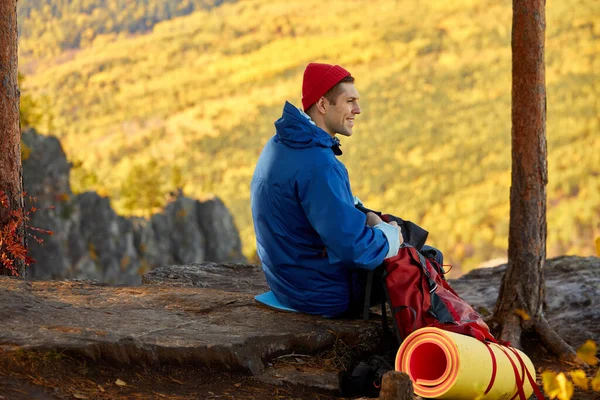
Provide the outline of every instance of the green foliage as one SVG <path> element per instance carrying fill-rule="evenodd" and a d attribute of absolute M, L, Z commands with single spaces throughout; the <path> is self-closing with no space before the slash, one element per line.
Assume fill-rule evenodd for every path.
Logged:
<path fill-rule="evenodd" d="M 27 82 L 28 90 L 51 97 L 55 128 L 70 158 L 81 160 L 81 171 L 93 171 L 94 179 L 71 176 L 76 190 L 97 190 L 109 196 L 120 213 L 146 213 L 134 207 L 145 187 L 163 175 L 158 197 L 180 186 L 186 194 L 199 197 L 210 192 L 219 195 L 235 215 L 247 256 L 254 252 L 254 237 L 249 205 L 249 183 L 261 147 L 274 132 L 273 122 L 279 117 L 285 99 L 299 105 L 303 68 L 310 61 L 338 63 L 350 70 L 357 79 L 363 113 L 357 118 L 354 137 L 341 140 L 354 191 L 367 205 L 416 222 L 430 231 L 430 243 L 442 249 L 456 269 L 468 270 L 489 259 L 505 257 L 508 242 L 511 126 L 510 118 L 511 62 L 510 36 L 512 11 L 510 2 L 479 1 L 428 2 L 384 0 L 272 1 L 246 0 L 200 11 L 154 25 L 151 33 L 132 37 L 99 38 L 77 53 L 65 51 L 52 60 L 40 61 L 26 54 L 24 61 L 33 71 Z M 593 238 L 600 235 L 600 112 L 598 98 L 600 91 L 600 3 L 580 0 L 574 3 L 552 2 L 547 4 L 546 62 L 547 66 L 549 175 L 548 194 L 548 255 L 568 254 L 593 255 Z M 173 167 L 186 177 L 184 185 L 168 182 Z M 22 36 L 21 46 L 35 46 L 34 41 Z"/>
<path fill-rule="evenodd" d="M 165 201 L 183 187 L 183 177 L 180 168 L 176 167 L 171 168 L 165 173 L 161 168 L 157 159 L 151 159 L 146 161 L 134 163 L 128 170 L 120 190 L 121 195 L 120 200 L 120 204 L 126 213 L 131 214 L 141 214 L 148 217 L 157 212 L 165 205 Z"/>

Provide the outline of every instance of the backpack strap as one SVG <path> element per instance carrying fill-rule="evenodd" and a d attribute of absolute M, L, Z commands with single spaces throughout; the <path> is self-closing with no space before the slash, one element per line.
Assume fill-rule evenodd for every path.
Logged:
<path fill-rule="evenodd" d="M 409 245 L 404 246 L 407 248 L 414 261 L 419 263 L 424 273 L 428 279 L 429 293 L 434 293 L 437 288 L 437 283 L 433 279 L 429 270 L 426 265 L 426 261 L 425 257 L 421 254 L 413 247 Z"/>
<path fill-rule="evenodd" d="M 393 349 L 395 348 L 393 336 L 388 324 L 387 311 L 386 303 L 388 303 L 387 299 L 387 290 L 385 287 L 385 282 L 382 280 L 381 284 L 384 286 L 384 298 L 381 302 L 382 322 L 382 329 L 384 333 L 385 339 L 384 350 L 386 354 L 394 351 Z M 403 341 L 398 330 L 394 329 L 396 331 L 397 337 L 396 337 L 398 345 Z M 396 313 L 392 312 L 392 317 L 395 322 L 395 314 Z"/>
<path fill-rule="evenodd" d="M 489 383 L 483 395 L 487 395 L 492 388 L 495 382 L 497 370 L 497 361 L 490 344 L 488 342 L 484 342 L 484 343 L 490 354 L 492 362 L 492 375 Z"/>
<path fill-rule="evenodd" d="M 530 384 L 531 385 L 538 400 L 544 400 L 544 397 L 539 388 L 536 382 L 529 371 L 526 367 L 524 362 L 522 358 L 519 354 L 514 348 L 510 347 L 509 348 L 515 355 L 519 361 L 521 365 L 524 370 Z"/>
<path fill-rule="evenodd" d="M 520 400 L 527 400 L 524 391 L 525 375 L 528 379 L 530 384 L 531 385 L 538 400 L 544 400 L 544 397 L 538 387 L 535 381 L 529 372 L 524 362 L 520 356 L 517 351 L 510 347 L 507 348 L 512 351 L 511 352 L 515 354 L 521 366 L 523 378 L 521 380 L 521 373 L 520 375 L 516 364 L 510 356 L 507 350 L 502 346 L 498 346 L 505 354 L 509 360 L 512 366 L 515 375 L 515 379 L 517 386 L 517 393 L 510 399 L 512 400 L 517 398 L 517 395 Z"/>
<path fill-rule="evenodd" d="M 363 310 L 363 320 L 369 320 L 370 300 L 373 289 L 374 279 L 376 284 L 380 284 L 383 288 L 383 297 L 381 300 L 381 313 L 382 329 L 385 338 L 384 345 L 384 350 L 386 354 L 389 352 L 393 351 L 394 345 L 393 335 L 388 325 L 386 302 L 387 304 L 387 290 L 385 286 L 385 279 L 382 275 L 381 280 L 374 269 L 367 273 L 367 280 L 365 288 L 365 296 Z M 398 337 L 399 344 L 401 341 L 399 335 Z"/>
<path fill-rule="evenodd" d="M 367 276 L 367 280 L 365 288 L 365 294 L 363 310 L 363 320 L 367 321 L 369 318 L 369 310 L 371 305 L 370 302 L 373 283 L 374 270 L 369 270 Z M 382 298 L 382 304 L 385 303 Z"/>
<path fill-rule="evenodd" d="M 427 265 L 427 261 L 424 256 L 413 247 L 411 246 L 405 246 L 414 261 L 418 263 L 426 277 L 430 296 L 430 307 L 427 311 L 435 318 L 442 323 L 456 324 L 456 319 L 447 305 L 444 303 L 436 292 L 438 285 L 435 281 Z"/>
<path fill-rule="evenodd" d="M 388 338 L 387 341 L 391 349 L 392 345 L 391 333 L 388 326 L 387 320 L 387 316 L 386 303 L 390 305 L 390 308 L 393 308 L 391 299 L 386 283 L 386 278 L 388 274 L 387 270 L 385 268 L 382 275 L 381 284 L 383 285 L 384 299 L 382 299 L 382 318 L 383 328 Z M 395 313 L 392 309 L 392 319 L 397 340 L 398 346 L 402 343 L 404 338 L 402 336 L 400 332 L 398 322 Z"/>
<path fill-rule="evenodd" d="M 520 400 L 528 400 L 524 393 L 524 380 L 522 380 L 516 365 L 512 358 L 509 356 L 508 351 L 501 347 L 499 348 L 503 351 L 510 362 L 513 369 L 514 374 L 517 388 L 517 392 L 515 394 L 510 400 L 517 399 L 517 395 Z"/>

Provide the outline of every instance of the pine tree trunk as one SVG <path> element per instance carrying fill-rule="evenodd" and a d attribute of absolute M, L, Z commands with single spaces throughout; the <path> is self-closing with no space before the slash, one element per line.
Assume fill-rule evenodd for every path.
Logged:
<path fill-rule="evenodd" d="M 0 230 L 6 225 L 11 210 L 23 211 L 21 157 L 20 140 L 19 111 L 18 66 L 17 39 L 17 0 L 0 0 L 0 7 L 0 191 L 4 191 L 8 197 L 9 205 L 8 209 L 0 206 Z M 17 269 L 21 276 L 24 271 L 24 265 L 20 262 Z M 8 273 L 0 264 L 0 274 Z"/>
<path fill-rule="evenodd" d="M 521 347 L 521 335 L 524 330 L 536 330 L 548 347 L 564 358 L 571 358 L 573 352 L 548 325 L 543 313 L 545 295 L 544 272 L 547 227 L 546 218 L 547 152 L 546 135 L 546 98 L 544 57 L 545 27 L 545 0 L 513 0 L 512 61 L 512 178 L 510 194 L 510 211 L 508 267 L 503 280 L 495 310 L 495 319 L 500 325 L 500 338 L 509 341 L 516 347 Z"/>

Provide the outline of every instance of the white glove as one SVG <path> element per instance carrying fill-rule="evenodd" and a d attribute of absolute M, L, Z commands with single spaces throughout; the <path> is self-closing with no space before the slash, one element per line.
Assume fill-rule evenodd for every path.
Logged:
<path fill-rule="evenodd" d="M 385 259 L 396 256 L 397 255 L 401 245 L 403 242 L 403 237 L 400 228 L 394 220 L 390 223 L 382 222 L 377 224 L 373 228 L 381 230 L 388 242 L 389 248 L 388 252 Z"/>

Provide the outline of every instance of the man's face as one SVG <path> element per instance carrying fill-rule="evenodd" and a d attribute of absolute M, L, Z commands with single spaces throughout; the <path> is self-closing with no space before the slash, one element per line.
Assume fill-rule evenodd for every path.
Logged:
<path fill-rule="evenodd" d="M 348 137 L 352 135 L 356 115 L 360 114 L 361 110 L 358 101 L 359 97 L 358 92 L 353 83 L 345 82 L 340 84 L 341 93 L 338 96 L 334 105 L 325 100 L 327 104 L 326 112 L 324 118 L 325 129 L 329 134 L 333 136 L 337 133 Z"/>

